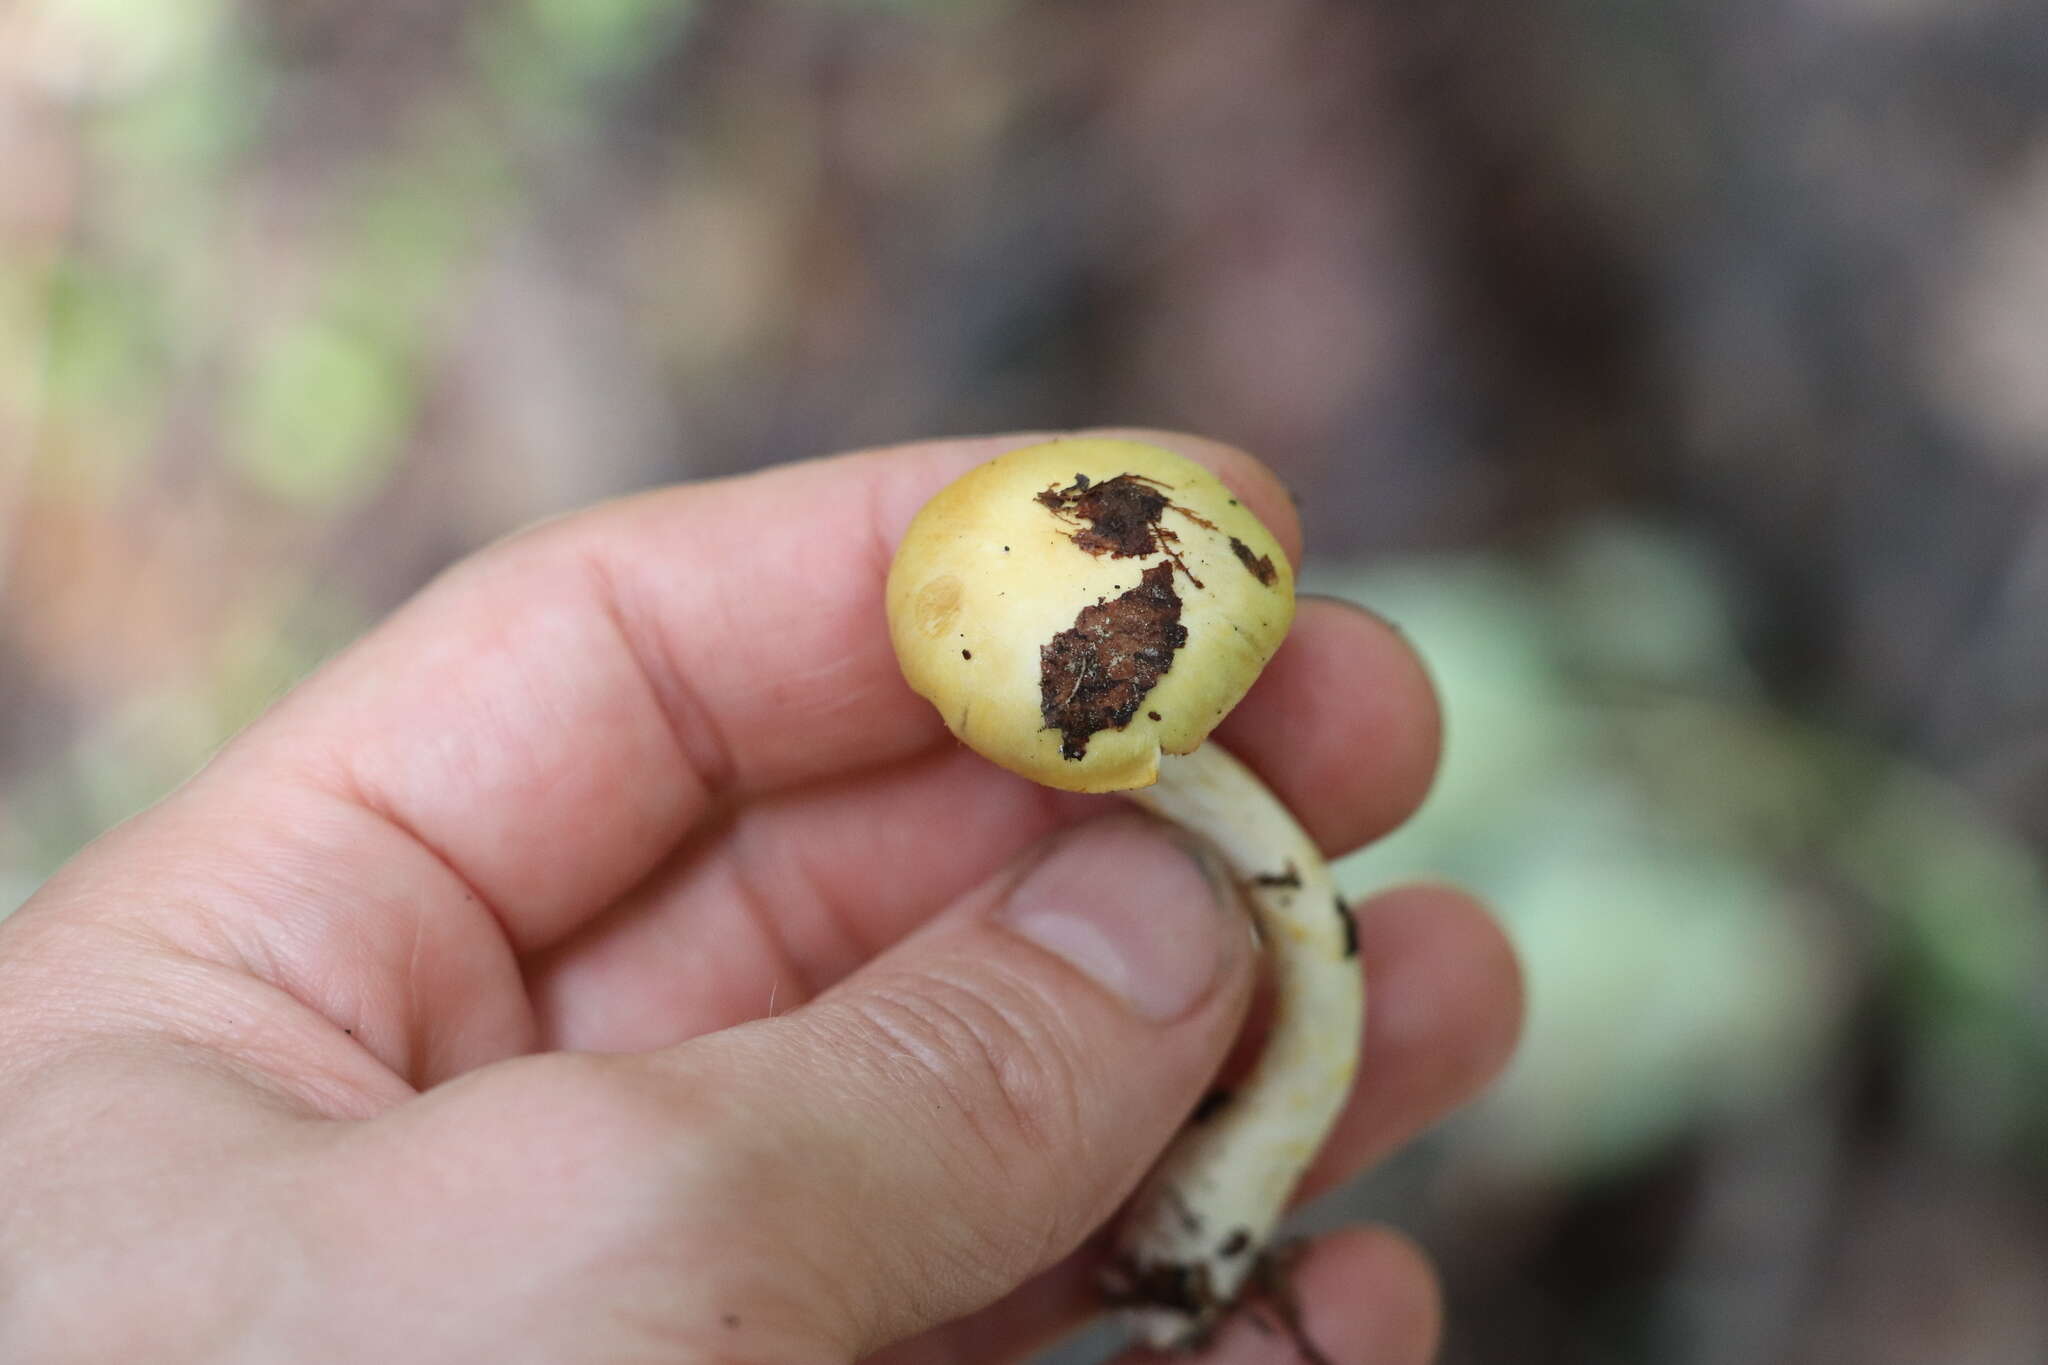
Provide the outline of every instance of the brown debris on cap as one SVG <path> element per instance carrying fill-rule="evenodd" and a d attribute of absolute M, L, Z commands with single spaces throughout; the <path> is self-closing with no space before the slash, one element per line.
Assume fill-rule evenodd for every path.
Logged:
<path fill-rule="evenodd" d="M 1121 728 L 1130 721 L 1142 699 L 1172 665 L 1174 654 L 1186 643 L 1187 631 L 1180 623 L 1181 601 L 1173 586 L 1173 565 L 1165 562 L 1145 571 L 1138 586 L 1116 598 L 1083 608 L 1073 627 L 1058 634 L 1041 649 L 1040 708 L 1046 725 L 1062 732 L 1061 756 L 1074 761 L 1084 757 L 1089 737 L 1105 728 Z"/>
<path fill-rule="evenodd" d="M 1066 489 L 1048 488 L 1036 495 L 1036 500 L 1059 515 L 1088 523 L 1071 537 L 1075 544 L 1088 553 L 1122 558 L 1147 556 L 1159 552 L 1161 539 L 1174 540 L 1173 534 L 1160 528 L 1160 519 L 1172 504 L 1162 485 L 1142 476 L 1127 473 L 1099 482 L 1093 482 L 1080 473 Z"/>
<path fill-rule="evenodd" d="M 1238 538 L 1232 536 L 1229 541 L 1230 547 L 1236 556 L 1261 584 L 1269 587 L 1274 585 L 1277 576 L 1270 555 L 1255 555 L 1251 548 Z"/>

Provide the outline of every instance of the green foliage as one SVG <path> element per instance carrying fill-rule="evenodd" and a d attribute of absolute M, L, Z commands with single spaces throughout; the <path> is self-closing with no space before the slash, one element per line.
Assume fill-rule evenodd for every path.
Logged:
<path fill-rule="evenodd" d="M 168 360 L 168 343 L 158 302 L 140 281 L 122 278 L 109 269 L 80 260 L 68 260 L 51 270 L 46 285 L 44 394 L 53 422 L 94 429 L 121 428 L 117 439 L 70 443 L 73 451 L 89 449 L 102 458 L 132 458 L 144 451 L 142 424 L 160 391 L 162 368 Z"/>
<path fill-rule="evenodd" d="M 235 466 L 257 486 L 286 501 L 316 507 L 356 501 L 375 491 L 392 467 L 410 420 L 415 397 L 413 374 L 401 358 L 368 337 L 317 320 L 286 331 L 257 355 L 231 416 L 231 438 L 226 449 Z"/>
<path fill-rule="evenodd" d="M 585 115 L 580 106 L 596 87 L 627 75 L 695 16 L 696 0 L 527 0 L 523 3 L 482 10 L 469 36 L 471 60 L 489 89 L 526 124 L 580 125 Z"/>
<path fill-rule="evenodd" d="M 1353 896 L 1414 876 L 1450 876 L 1498 904 L 1527 966 L 1531 1007 L 1525 1044 L 1503 1085 L 1472 1112 L 1459 1131 L 1495 1165 L 1533 1178 L 1592 1177 L 1647 1161 L 1680 1136 L 1758 1108 L 1815 1078 L 1838 1045 L 1862 971 L 1873 967 L 1908 1048 L 1918 1123 L 1976 1145 L 2024 1146 L 2048 1132 L 2048 1028 L 2036 996 L 2048 973 L 2048 895 L 2029 853 L 1930 776 L 1775 712 L 1743 669 L 1719 576 L 1686 545 L 1640 525 L 1597 524 L 1532 558 L 1481 555 L 1312 577 L 1306 586 L 1353 598 L 1398 622 L 1429 662 L 1444 699 L 1448 747 L 1439 783 L 1414 823 L 1338 869 Z M 1861 892 L 1860 902 L 1813 891 L 1846 884 Z M 1874 961 L 1860 961 L 1858 943 L 1887 945 Z"/>
<path fill-rule="evenodd" d="M 2048 897 L 2039 868 L 2026 848 L 1981 821 L 1955 791 L 1924 775 L 1894 771 L 1841 841 L 1842 866 L 1871 903 L 1884 911 L 1891 931 L 1890 961 L 1912 1050 L 1907 1054 L 1914 1099 L 1927 1124 L 1955 1143 L 1979 1150 L 2010 1144 L 2017 1135 L 2048 1136 L 2048 1018 L 2040 994 L 2048 977 Z"/>

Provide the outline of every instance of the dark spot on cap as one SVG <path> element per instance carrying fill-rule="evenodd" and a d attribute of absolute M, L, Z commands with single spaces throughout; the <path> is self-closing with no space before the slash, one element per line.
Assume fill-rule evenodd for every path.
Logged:
<path fill-rule="evenodd" d="M 1066 489 L 1047 488 L 1035 496 L 1037 501 L 1059 514 L 1088 524 L 1071 536 L 1076 546 L 1092 554 L 1116 557 L 1141 557 L 1159 552 L 1159 521 L 1171 503 L 1161 486 L 1139 475 L 1123 474 L 1094 485 L 1082 474 Z"/>
<path fill-rule="evenodd" d="M 725 1313 L 722 1320 L 726 1328 L 738 1328 L 741 1324 L 741 1319 L 738 1314 L 730 1313 Z"/>
<path fill-rule="evenodd" d="M 971 660 L 973 656 L 969 650 L 963 649 L 961 652 L 961 657 L 965 660 Z"/>
<path fill-rule="evenodd" d="M 1089 737 L 1104 729 L 1125 727 L 1143 698 L 1171 666 L 1175 653 L 1186 643 L 1187 631 L 1180 623 L 1181 601 L 1173 586 L 1173 564 L 1162 563 L 1144 572 L 1138 585 L 1120 596 L 1083 608 L 1072 627 L 1041 647 L 1041 713 L 1046 727 L 1062 732 L 1061 756 L 1074 761 L 1084 757 Z"/>
<path fill-rule="evenodd" d="M 1334 908 L 1341 922 L 1345 947 L 1344 955 L 1347 959 L 1356 957 L 1359 950 L 1359 940 L 1356 919 L 1350 908 L 1340 896 L 1334 901 Z"/>
<path fill-rule="evenodd" d="M 1298 888 L 1302 885 L 1300 875 L 1294 863 L 1290 860 L 1281 873 L 1263 873 L 1255 875 L 1253 879 L 1255 885 L 1270 888 Z"/>
<path fill-rule="evenodd" d="M 1251 1235 L 1248 1229 L 1238 1228 L 1218 1247 L 1218 1255 L 1228 1258 L 1240 1255 L 1251 1246 Z"/>
<path fill-rule="evenodd" d="M 1159 722 L 1162 718 L 1160 713 L 1156 711 L 1148 711 L 1147 714 L 1149 719 L 1155 722 Z"/>
<path fill-rule="evenodd" d="M 1239 539 L 1231 536 L 1229 543 L 1233 552 L 1239 560 L 1262 584 L 1271 587 L 1275 582 L 1277 575 L 1270 556 L 1254 556 L 1252 550 Z"/>
<path fill-rule="evenodd" d="M 1215 524 L 1171 500 L 1164 490 L 1171 486 L 1146 477 L 1128 473 L 1095 483 L 1077 472 L 1074 483 L 1063 489 L 1050 487 L 1034 495 L 1034 500 L 1069 522 L 1087 524 L 1069 537 L 1077 547 L 1094 556 L 1141 557 L 1164 552 L 1197 589 L 1205 587 L 1174 548 L 1180 537 L 1159 523 L 1169 508 L 1199 526 L 1215 531 Z"/>
<path fill-rule="evenodd" d="M 1190 1122 L 1197 1124 L 1207 1121 L 1227 1105 L 1233 1097 L 1233 1092 L 1227 1088 L 1217 1087 L 1207 1092 L 1198 1103 L 1190 1117 Z"/>

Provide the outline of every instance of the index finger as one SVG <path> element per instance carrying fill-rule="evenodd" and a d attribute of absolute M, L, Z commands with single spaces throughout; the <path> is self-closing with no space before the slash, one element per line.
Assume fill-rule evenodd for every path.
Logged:
<path fill-rule="evenodd" d="M 922 502 L 966 468 L 1045 437 L 1013 436 L 919 444 L 795 465 L 717 483 L 657 490 L 550 523 L 467 560 L 317 676 L 249 734 L 227 758 L 231 764 L 286 762 L 389 819 L 434 853 L 494 910 L 517 952 L 547 944 L 633 885 L 718 804 L 906 758 L 946 739 L 938 716 L 902 682 L 883 621 L 882 590 L 895 545 Z M 1161 433 L 1135 433 L 1211 466 L 1299 557 L 1299 529 L 1284 491 L 1258 462 L 1224 445 Z"/>

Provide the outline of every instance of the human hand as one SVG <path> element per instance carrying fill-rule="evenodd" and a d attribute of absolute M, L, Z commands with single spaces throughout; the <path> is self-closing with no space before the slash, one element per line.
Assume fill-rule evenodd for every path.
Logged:
<path fill-rule="evenodd" d="M 1051 793 L 960 750 L 899 676 L 882 621 L 881 588 L 895 541 L 928 494 L 968 467 L 1033 437 L 912 446 L 647 494 L 540 527 L 464 562 L 282 702 L 173 797 L 93 844 L 0 930 L 0 1360 L 332 1361 L 999 1361 L 1038 1349 L 1094 1311 L 1089 1234 L 1109 1218 L 1207 1086 L 1241 1025 L 1255 972 L 1243 923 L 1169 831 L 1109 800 Z M 1289 642 L 1218 736 L 1265 777 L 1332 854 L 1384 833 L 1421 799 L 1437 757 L 1437 714 L 1422 670 L 1396 634 L 1351 607 L 1306 600 Z M 1468 1097 L 1505 1059 L 1520 1019 L 1513 957 L 1483 911 L 1455 891 L 1415 887 L 1359 907 L 1371 1007 L 1360 1083 L 1304 1193 L 1337 1182 Z M 1333 1361 L 1424 1360 L 1437 1332 L 1434 1283 L 1418 1253 L 1386 1230 L 1353 1230 L 1318 1243 L 1295 1270 L 1308 1332 Z M 1298 558 L 1298 526 L 1271 475 L 1233 450 L 1153 435 L 1218 470 Z M 1238 1324 L 1221 1334 L 1215 1359 L 1283 1360 L 1292 1348 Z"/>

